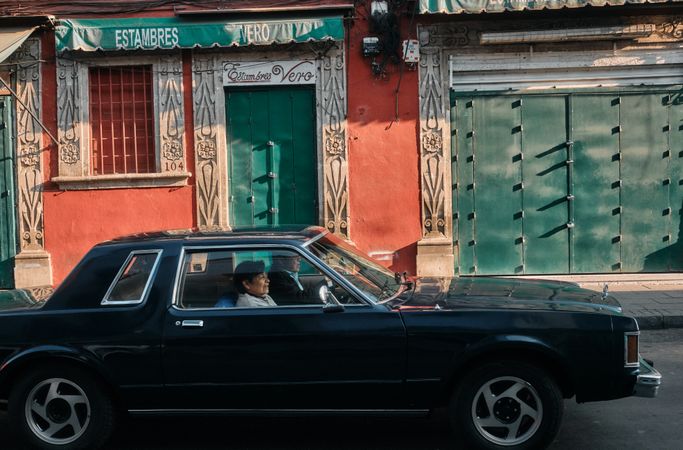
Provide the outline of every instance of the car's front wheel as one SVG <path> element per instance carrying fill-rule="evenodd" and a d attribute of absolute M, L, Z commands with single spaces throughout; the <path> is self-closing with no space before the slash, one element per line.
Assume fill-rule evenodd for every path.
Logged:
<path fill-rule="evenodd" d="M 525 450 L 546 448 L 553 440 L 559 429 L 563 411 L 562 395 L 555 381 L 542 369 L 525 363 L 510 361 L 500 361 L 486 364 L 467 373 L 455 390 L 450 407 L 450 417 L 457 435 L 467 444 L 465 448 L 471 448 L 493 450 Z"/>
<path fill-rule="evenodd" d="M 111 400 L 99 384 L 88 374 L 74 367 L 66 366 L 56 366 L 52 368 L 42 368 L 26 374 L 12 391 L 9 399 L 8 412 L 15 429 L 31 446 L 43 449 L 71 450 L 96 448 L 102 445 L 112 431 L 114 422 L 114 410 Z"/>

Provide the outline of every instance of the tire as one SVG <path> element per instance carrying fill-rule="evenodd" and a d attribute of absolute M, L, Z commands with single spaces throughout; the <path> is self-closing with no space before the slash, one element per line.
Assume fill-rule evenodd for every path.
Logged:
<path fill-rule="evenodd" d="M 563 400 L 562 395 L 556 383 L 544 370 L 529 364 L 512 361 L 501 361 L 487 364 L 468 372 L 459 384 L 452 397 L 449 412 L 451 422 L 458 440 L 464 441 L 464 448 L 495 450 L 520 450 L 543 449 L 550 445 L 558 433 L 563 413 Z"/>
<path fill-rule="evenodd" d="M 54 450 L 96 449 L 102 446 L 113 430 L 115 416 L 112 401 L 101 386 L 87 372 L 71 366 L 57 365 L 53 367 L 40 368 L 26 373 L 9 395 L 8 414 L 14 429 L 26 443 L 35 448 Z"/>

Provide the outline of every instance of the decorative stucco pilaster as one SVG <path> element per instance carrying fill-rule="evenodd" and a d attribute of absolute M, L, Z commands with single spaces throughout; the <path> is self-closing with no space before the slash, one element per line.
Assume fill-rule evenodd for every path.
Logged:
<path fill-rule="evenodd" d="M 452 194 L 450 188 L 451 177 L 450 162 L 450 133 L 448 127 L 448 86 L 441 47 L 421 47 L 419 70 L 420 143 L 420 163 L 422 222 L 422 239 L 418 242 L 417 271 L 419 275 L 442 276 L 452 275 L 454 270 L 454 261 L 452 227 Z"/>
<path fill-rule="evenodd" d="M 157 142 L 159 149 L 158 153 L 160 160 L 160 172 L 185 172 L 184 129 L 183 95 L 182 84 L 182 61 L 180 56 L 160 57 L 155 76 L 158 94 L 156 104 L 158 111 L 157 131 L 159 138 Z"/>
<path fill-rule="evenodd" d="M 15 259 L 15 287 L 28 287 L 52 284 L 50 256 L 44 249 L 43 194 L 43 161 L 42 130 L 38 121 L 32 117 L 31 113 L 40 118 L 41 114 L 40 43 L 39 39 L 28 39 L 14 54 L 13 59 L 16 63 L 16 91 L 20 102 L 16 102 L 16 124 L 17 180 L 19 194 L 18 217 L 20 244 L 19 252 Z"/>
<path fill-rule="evenodd" d="M 59 176 L 81 176 L 88 173 L 87 166 L 89 159 L 84 151 L 87 147 L 84 125 L 87 121 L 87 105 L 81 100 L 87 97 L 83 89 L 83 69 L 80 63 L 72 59 L 57 58 L 57 111 L 59 150 Z"/>
<path fill-rule="evenodd" d="M 333 48 L 321 60 L 321 71 L 318 107 L 318 117 L 322 128 L 323 154 L 323 212 L 323 223 L 328 230 L 344 238 L 349 238 L 349 218 L 347 120 L 347 99 L 344 57 L 343 48 Z"/>
<path fill-rule="evenodd" d="M 197 221 L 199 229 L 213 229 L 228 228 L 227 158 L 224 111 L 225 105 L 222 78 L 222 65 L 219 57 L 212 54 L 194 54 L 193 59 L 193 81 L 195 165 L 197 192 Z"/>

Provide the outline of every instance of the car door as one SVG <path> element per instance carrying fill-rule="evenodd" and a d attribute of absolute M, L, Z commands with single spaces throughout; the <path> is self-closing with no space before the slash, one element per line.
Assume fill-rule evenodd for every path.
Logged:
<path fill-rule="evenodd" d="M 342 311 L 327 312 L 322 304 L 289 304 L 285 306 L 251 308 L 245 307 L 218 308 L 214 306 L 231 286 L 231 275 L 238 262 L 251 258 L 271 262 L 275 253 L 284 251 L 276 248 L 205 249 L 187 249 L 182 258 L 176 300 L 166 315 L 164 329 L 163 359 L 168 407 L 174 409 L 383 409 L 404 408 L 403 399 L 406 338 L 403 323 L 398 313 L 383 306 L 366 303 L 340 285 L 335 285 L 339 297 L 347 302 Z M 309 261 L 303 260 L 307 268 L 301 278 L 325 277 Z"/>

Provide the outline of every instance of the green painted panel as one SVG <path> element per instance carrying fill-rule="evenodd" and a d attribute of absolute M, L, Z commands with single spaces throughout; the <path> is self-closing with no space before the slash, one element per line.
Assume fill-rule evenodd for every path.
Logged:
<path fill-rule="evenodd" d="M 251 112 L 252 143 L 251 152 L 252 161 L 251 172 L 251 178 L 254 208 L 254 225 L 259 226 L 265 226 L 273 224 L 273 215 L 269 213 L 269 209 L 273 203 L 273 198 L 276 194 L 273 190 L 272 179 L 268 177 L 268 173 L 273 171 L 272 160 L 272 149 L 267 144 L 270 139 L 270 130 L 272 125 L 270 121 L 270 106 L 268 91 L 251 91 L 251 98 L 252 107 Z"/>
<path fill-rule="evenodd" d="M 227 99 L 226 103 L 228 128 L 227 133 L 229 161 L 229 188 L 232 201 L 230 206 L 231 222 L 232 226 L 253 226 L 253 204 L 251 200 L 252 190 L 249 174 L 251 174 L 251 159 L 252 135 L 250 122 L 251 112 L 251 100 L 249 92 L 226 92 Z"/>
<path fill-rule="evenodd" d="M 475 181 L 474 194 L 476 202 L 476 241 L 475 250 L 477 262 L 477 274 L 521 273 L 523 269 L 522 242 L 522 191 L 520 183 L 522 179 L 521 140 L 521 103 L 518 98 L 510 96 L 492 96 L 477 98 L 474 105 L 474 119 L 476 138 L 475 159 L 474 163 Z"/>
<path fill-rule="evenodd" d="M 272 224 L 289 223 L 294 211 L 296 200 L 290 187 L 293 182 L 293 157 L 292 126 L 294 120 L 291 113 L 291 105 L 292 101 L 290 92 L 282 90 L 269 91 L 269 101 L 268 110 L 270 128 L 268 136 L 272 144 L 267 150 L 272 166 L 269 170 L 273 172 L 276 178 L 270 179 L 271 189 L 271 201 L 268 206 L 277 208 L 277 212 L 271 214 Z"/>
<path fill-rule="evenodd" d="M 296 200 L 293 210 L 295 216 L 288 219 L 288 223 L 299 224 L 317 224 L 317 208 L 318 198 L 317 194 L 316 145 L 315 141 L 316 133 L 315 127 L 316 123 L 315 96 L 313 89 L 291 90 L 292 102 L 292 117 L 296 118 L 292 125 L 292 133 L 293 177 L 293 190 Z"/>
<path fill-rule="evenodd" d="M 315 204 L 317 197 L 314 90 L 307 88 L 282 88 L 226 91 L 228 127 L 228 146 L 230 166 L 231 214 L 231 224 L 235 226 L 257 226 L 316 223 L 317 214 Z"/>
<path fill-rule="evenodd" d="M 452 226 L 454 249 L 454 265 L 453 272 L 458 275 L 460 266 L 459 259 L 458 242 L 459 230 L 457 190 L 458 172 L 457 174 L 458 167 L 457 162 L 458 140 L 459 134 L 457 130 L 458 116 L 458 112 L 456 106 L 456 101 L 457 97 L 454 91 L 450 91 L 450 111 L 451 155 L 451 186 L 452 194 L 451 198 L 452 204 Z"/>
<path fill-rule="evenodd" d="M 622 189 L 622 271 L 627 272 L 637 272 L 641 271 L 656 272 L 667 270 L 668 260 L 667 253 L 660 251 L 670 243 L 664 239 L 668 235 L 670 224 L 670 216 L 664 212 L 669 206 L 669 185 L 664 184 L 664 180 L 668 175 L 668 156 L 664 156 L 668 150 L 668 108 L 662 104 L 663 93 L 646 94 L 624 94 L 621 98 L 621 139 L 622 161 L 621 167 L 623 184 Z"/>
<path fill-rule="evenodd" d="M 672 90 L 672 96 L 669 102 L 669 122 L 671 126 L 669 133 L 670 149 L 670 175 L 671 179 L 670 190 L 670 201 L 672 210 L 671 217 L 671 244 L 668 248 L 669 252 L 669 270 L 676 271 L 683 271 L 683 149 L 683 92 L 679 90 Z"/>
<path fill-rule="evenodd" d="M 11 117 L 11 102 L 10 97 L 0 97 L 0 288 L 13 288 L 13 274 L 14 258 L 16 251 L 15 201 L 13 150 L 10 139 L 12 126 Z"/>
<path fill-rule="evenodd" d="M 606 273 L 620 271 L 620 243 L 618 239 L 620 232 L 620 195 L 618 186 L 613 185 L 620 178 L 619 143 L 619 134 L 614 132 L 619 123 L 619 94 L 587 94 L 572 96 L 572 132 L 574 166 L 572 179 L 574 199 L 573 258 L 572 273 Z"/>
<path fill-rule="evenodd" d="M 565 96 L 527 96 L 523 97 L 522 116 L 523 129 L 522 133 L 524 157 L 523 166 L 524 187 L 523 191 L 524 213 L 523 223 L 526 240 L 524 255 L 525 259 L 525 273 L 533 274 L 544 273 L 566 273 L 569 269 L 569 253 L 568 232 L 566 226 L 568 221 L 567 190 L 567 147 L 567 116 Z"/>
<path fill-rule="evenodd" d="M 475 273 L 476 260 L 475 255 L 475 203 L 474 190 L 470 187 L 474 184 L 473 160 L 475 140 L 473 124 L 474 97 L 460 97 L 455 99 L 455 118 L 457 130 L 455 142 L 457 155 L 456 170 L 451 173 L 456 174 L 457 188 L 454 193 L 454 200 L 457 204 L 458 226 L 457 244 L 459 260 L 459 274 L 471 274 Z"/>

